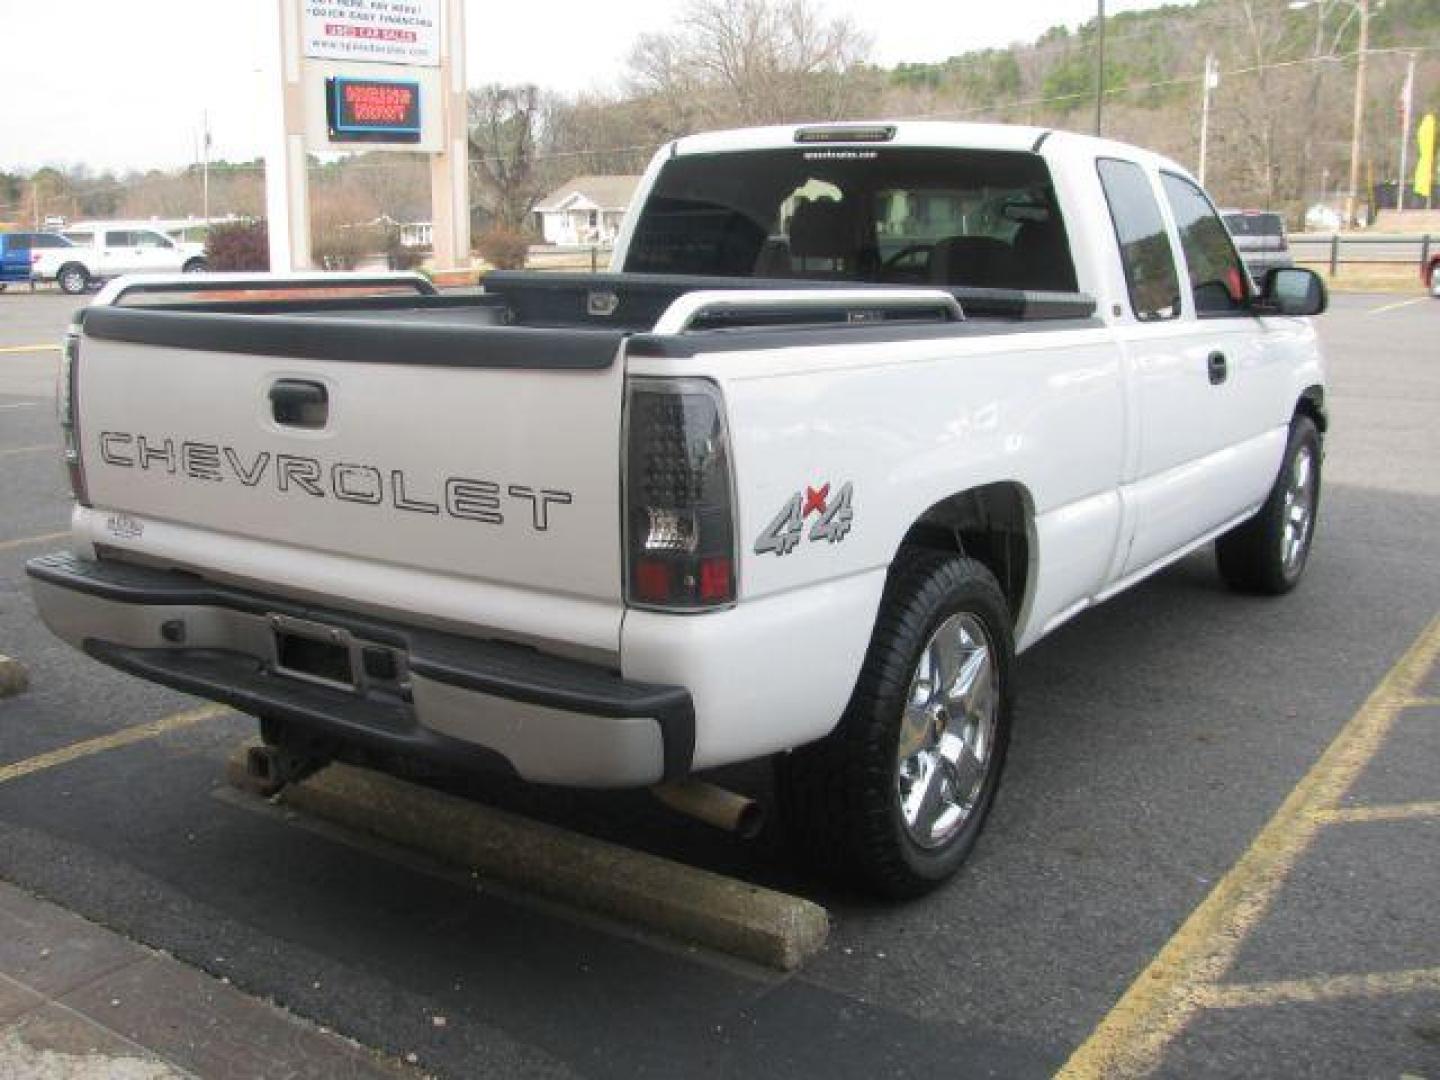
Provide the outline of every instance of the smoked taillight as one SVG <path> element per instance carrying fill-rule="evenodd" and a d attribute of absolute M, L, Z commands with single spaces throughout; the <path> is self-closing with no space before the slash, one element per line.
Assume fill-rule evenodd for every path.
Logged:
<path fill-rule="evenodd" d="M 704 379 L 631 378 L 627 384 L 625 473 L 626 597 L 630 606 L 671 610 L 700 610 L 733 604 L 737 594 L 731 456 L 722 397 L 716 385 Z"/>
<path fill-rule="evenodd" d="M 72 493 L 77 502 L 84 506 L 89 506 L 82 458 L 78 417 L 78 378 L 80 343 L 80 327 L 73 323 L 66 335 L 61 355 L 57 388 L 57 411 L 62 434 L 62 452 Z"/>

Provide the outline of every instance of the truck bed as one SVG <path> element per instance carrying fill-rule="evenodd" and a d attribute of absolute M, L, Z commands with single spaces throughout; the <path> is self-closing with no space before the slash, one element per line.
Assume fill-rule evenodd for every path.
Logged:
<path fill-rule="evenodd" d="M 85 335 L 105 340 L 183 349 L 381 363 L 413 363 L 446 367 L 597 369 L 611 365 L 625 337 L 649 334 L 667 309 L 680 297 L 698 292 L 791 293 L 843 288 L 851 297 L 868 289 L 832 282 L 620 274 L 562 274 L 543 272 L 494 272 L 485 279 L 483 292 L 441 295 L 369 295 L 217 300 L 201 292 L 181 301 L 173 293 L 136 291 L 133 304 L 96 305 L 81 312 Z M 1095 301 L 1081 294 L 951 288 L 938 290 L 955 296 L 967 318 L 958 323 L 942 312 L 841 301 L 825 306 L 706 312 L 688 325 L 691 331 L 833 327 L 859 340 L 873 337 L 889 323 L 937 323 L 938 333 L 961 335 L 996 332 L 1007 324 L 1085 320 L 1094 315 Z M 645 351 L 665 353 L 664 343 L 649 342 Z M 870 289 L 895 294 L 895 285 Z"/>

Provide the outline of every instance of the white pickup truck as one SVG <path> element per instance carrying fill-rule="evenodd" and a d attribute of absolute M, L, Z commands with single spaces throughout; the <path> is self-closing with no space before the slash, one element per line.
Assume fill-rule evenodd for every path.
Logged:
<path fill-rule="evenodd" d="M 950 876 L 973 845 L 995 794 L 1010 731 L 1015 655 L 1070 618 L 1213 539 L 1222 577 L 1241 590 L 1283 594 L 1304 572 L 1318 507 L 1327 401 L 1312 316 L 1327 303 L 1320 279 L 1304 269 L 1277 270 L 1256 288 L 1211 203 L 1181 166 L 1127 145 L 1024 127 L 899 122 L 775 128 L 697 135 L 666 145 L 647 170 L 608 274 L 492 273 L 482 295 L 434 295 L 421 278 L 387 278 L 388 295 L 335 296 L 345 277 L 121 279 L 80 314 L 64 348 L 60 409 L 75 506 L 71 550 L 29 564 L 39 611 L 56 633 L 113 667 L 256 714 L 269 747 L 252 765 L 278 784 L 334 757 L 385 756 L 508 769 L 534 783 L 647 787 L 696 814 L 751 820 L 692 772 L 773 754 L 783 817 L 800 853 L 882 895 L 915 895 Z M 206 290 L 292 289 L 243 300 Z"/>
<path fill-rule="evenodd" d="M 66 228 L 62 234 L 74 246 L 40 251 L 32 267 L 32 278 L 43 281 L 55 281 L 67 294 L 82 294 L 93 285 L 128 274 L 191 273 L 204 271 L 207 267 L 205 245 L 198 243 L 179 241 L 142 222 L 81 222 Z"/>

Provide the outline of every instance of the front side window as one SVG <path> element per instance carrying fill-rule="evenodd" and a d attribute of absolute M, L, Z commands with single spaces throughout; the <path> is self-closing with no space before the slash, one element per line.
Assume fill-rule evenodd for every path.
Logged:
<path fill-rule="evenodd" d="M 679 156 L 666 163 L 641 213 L 625 264 L 626 271 L 736 277 L 797 278 L 1011 289 L 1075 291 L 1076 279 L 1065 228 L 1046 163 L 1038 155 L 1023 152 L 834 146 Z"/>
<path fill-rule="evenodd" d="M 1135 163 L 1116 159 L 1099 159 L 1097 166 L 1117 238 L 1132 308 L 1138 321 L 1155 321 L 1177 318 L 1181 312 L 1181 295 L 1173 250 L 1150 182 L 1143 169 Z"/>
<path fill-rule="evenodd" d="M 169 239 L 158 233 L 151 231 L 138 231 L 134 234 L 136 238 L 136 246 L 156 248 L 172 248 L 173 244 Z"/>
<path fill-rule="evenodd" d="M 1197 314 L 1207 316 L 1241 313 L 1247 310 L 1250 297 L 1249 281 L 1224 223 L 1202 191 L 1188 180 L 1170 173 L 1161 173 L 1162 186 L 1172 211 L 1187 265 L 1190 285 Z"/>

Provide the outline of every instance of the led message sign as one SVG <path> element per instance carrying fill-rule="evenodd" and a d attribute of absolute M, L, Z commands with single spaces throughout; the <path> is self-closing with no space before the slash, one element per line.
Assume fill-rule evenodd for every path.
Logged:
<path fill-rule="evenodd" d="M 420 86 L 418 82 L 363 79 L 338 76 L 326 79 L 326 112 L 331 141 L 419 142 L 421 137 Z"/>

